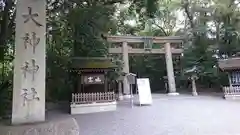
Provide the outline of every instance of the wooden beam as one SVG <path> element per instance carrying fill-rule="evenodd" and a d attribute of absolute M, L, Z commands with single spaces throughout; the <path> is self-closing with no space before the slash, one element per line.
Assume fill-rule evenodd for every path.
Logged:
<path fill-rule="evenodd" d="M 182 43 L 184 39 L 183 37 L 179 36 L 172 36 L 162 37 L 158 37 L 142 36 L 134 36 L 128 35 L 130 36 L 106 36 L 106 38 L 108 42 L 117 43 L 125 42 L 132 43 L 142 43 L 144 42 L 146 38 L 150 38 L 151 39 L 152 37 L 153 43 Z"/>
<path fill-rule="evenodd" d="M 162 49 L 153 49 L 150 51 L 145 50 L 145 49 L 129 48 L 128 51 L 129 54 L 165 54 L 165 52 L 164 48 Z M 121 54 L 122 52 L 122 48 L 109 48 L 109 53 L 114 54 Z M 175 49 L 171 48 L 173 49 L 171 50 L 173 54 L 181 54 L 183 51 L 183 49 Z"/>

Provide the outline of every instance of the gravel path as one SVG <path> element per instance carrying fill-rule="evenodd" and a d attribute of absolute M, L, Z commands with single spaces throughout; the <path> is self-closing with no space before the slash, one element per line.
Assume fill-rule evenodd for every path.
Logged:
<path fill-rule="evenodd" d="M 153 95 L 154 100 L 152 106 L 144 106 L 140 107 L 136 106 L 133 109 L 128 102 L 123 102 L 119 103 L 117 111 L 113 112 L 96 113 L 92 114 L 78 115 L 74 116 L 77 120 L 79 124 L 81 131 L 80 130 L 81 135 L 240 135 L 240 101 L 228 101 L 224 100 L 219 97 L 213 97 L 203 96 L 193 97 L 185 95 L 181 95 L 176 97 L 170 97 L 162 95 Z"/>

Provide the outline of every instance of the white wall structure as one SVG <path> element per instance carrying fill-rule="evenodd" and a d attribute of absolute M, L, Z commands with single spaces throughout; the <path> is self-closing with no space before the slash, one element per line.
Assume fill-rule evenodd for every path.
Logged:
<path fill-rule="evenodd" d="M 27 123 L 40 122 L 45 120 L 45 67 L 45 43 L 46 21 L 46 0 L 18 0 L 16 6 L 17 11 L 16 14 L 16 35 L 15 39 L 16 51 L 14 63 L 14 80 L 13 93 L 12 116 L 12 124 L 23 124 Z"/>
<path fill-rule="evenodd" d="M 70 106 L 71 110 L 71 114 L 86 114 L 90 113 L 103 112 L 112 111 L 116 111 L 117 107 L 117 102 L 115 101 L 112 102 L 100 103 L 83 104 L 71 104 Z"/>

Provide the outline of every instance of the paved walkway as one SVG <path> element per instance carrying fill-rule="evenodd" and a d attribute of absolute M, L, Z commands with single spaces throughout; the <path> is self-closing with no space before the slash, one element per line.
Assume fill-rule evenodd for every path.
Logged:
<path fill-rule="evenodd" d="M 201 96 L 197 97 L 187 96 L 182 95 L 175 97 L 171 97 L 159 95 L 154 95 L 153 106 L 147 106 L 137 107 L 131 108 L 129 102 L 124 102 L 120 103 L 117 111 L 115 112 L 96 113 L 94 114 L 78 115 L 74 116 L 77 120 L 79 124 L 80 130 L 81 135 L 240 135 L 240 101 L 228 101 L 224 100 L 219 97 L 215 97 Z"/>

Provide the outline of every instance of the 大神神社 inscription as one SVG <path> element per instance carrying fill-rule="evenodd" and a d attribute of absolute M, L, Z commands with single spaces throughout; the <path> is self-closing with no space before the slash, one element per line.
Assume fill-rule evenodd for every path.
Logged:
<path fill-rule="evenodd" d="M 25 79 L 27 77 L 27 73 L 33 74 L 32 75 L 32 81 L 36 80 L 35 79 L 35 73 L 37 73 L 39 69 L 39 67 L 40 66 L 36 65 L 36 62 L 33 58 L 31 61 L 32 65 L 30 67 L 29 64 L 30 66 L 29 62 L 26 61 L 24 66 L 22 68 L 24 76 Z"/>
<path fill-rule="evenodd" d="M 32 7 L 28 7 L 28 14 L 26 14 L 22 15 L 25 20 L 24 23 L 30 22 L 28 21 L 31 20 L 39 27 L 44 26 L 36 20 L 34 19 L 39 16 L 38 13 L 32 13 Z"/>
<path fill-rule="evenodd" d="M 16 54 L 14 62 L 14 82 L 13 89 L 12 120 L 12 124 L 23 124 L 35 122 L 41 122 L 45 120 L 45 69 L 46 65 L 45 58 L 45 43 L 46 21 L 46 0 L 18 0 L 16 3 L 16 34 L 15 38 L 16 50 Z"/>
<path fill-rule="evenodd" d="M 35 54 L 36 47 L 40 42 L 40 37 L 37 36 L 36 32 L 26 32 L 24 37 L 22 37 L 22 38 L 24 42 L 24 48 L 27 49 L 29 45 L 30 46 L 31 46 L 33 50 L 33 54 Z M 29 102 L 36 100 L 36 101 L 40 101 L 40 98 L 36 95 L 38 94 L 35 88 L 33 88 L 33 87 L 29 90 L 25 88 L 21 90 L 23 90 L 23 94 L 20 95 L 23 97 L 23 106 L 28 105 L 27 107 L 30 109 Z M 25 80 L 27 77 L 27 73 L 33 74 L 32 75 L 32 81 L 35 81 L 35 73 L 37 73 L 39 69 L 39 67 L 40 66 L 36 65 L 36 60 L 34 59 L 31 60 L 31 67 L 30 64 L 27 60 L 22 68 Z M 22 15 L 25 20 L 24 19 L 24 23 L 28 23 L 31 20 L 39 27 L 43 26 L 35 18 L 39 16 L 38 13 L 32 13 L 32 7 L 28 7 L 28 14 L 26 14 Z M 29 109 L 28 111 L 26 117 L 27 118 L 29 118 L 30 114 L 29 114 Z"/>
<path fill-rule="evenodd" d="M 36 47 L 39 43 L 40 42 L 40 38 L 36 36 L 38 35 L 34 32 L 32 32 L 31 36 L 29 33 L 25 33 L 25 35 L 22 39 L 24 40 L 24 46 L 26 50 L 28 46 L 29 45 L 33 47 L 33 54 L 35 54 L 35 51 Z"/>

